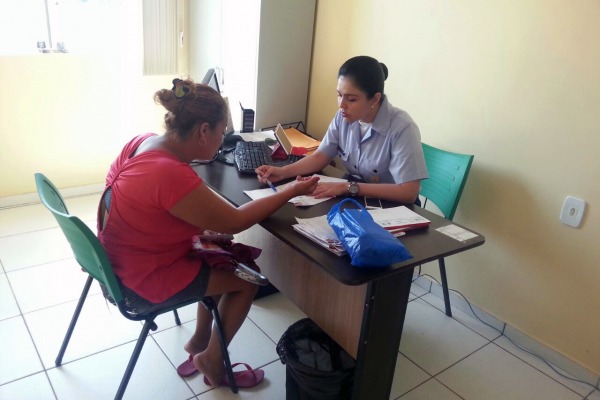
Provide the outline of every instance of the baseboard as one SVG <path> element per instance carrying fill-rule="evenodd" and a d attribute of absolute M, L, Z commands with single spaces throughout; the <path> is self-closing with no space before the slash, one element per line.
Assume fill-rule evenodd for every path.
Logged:
<path fill-rule="evenodd" d="M 37 193 L 28 193 L 28 194 L 0 197 L 0 210 L 28 205 L 39 204 L 40 201 Z M 79 187 L 61 188 L 60 190 L 63 198 L 69 198 L 83 196 L 92 194 L 101 193 L 104 189 L 104 184 L 92 184 L 94 185 L 77 186 Z"/>
<path fill-rule="evenodd" d="M 496 329 L 518 346 L 538 356 L 547 362 L 577 379 L 585 382 L 593 386 L 597 385 L 600 379 L 596 374 L 553 349 L 543 344 L 516 328 L 498 319 L 484 310 L 470 303 L 460 295 L 450 290 L 449 294 L 452 307 L 457 309 L 472 317 L 477 318 L 483 321 Z M 413 283 L 430 293 L 443 300 L 443 292 L 440 284 L 427 276 L 415 276 Z"/>

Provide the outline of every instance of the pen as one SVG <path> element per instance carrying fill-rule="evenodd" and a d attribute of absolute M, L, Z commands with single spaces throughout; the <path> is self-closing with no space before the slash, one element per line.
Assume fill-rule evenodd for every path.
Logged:
<path fill-rule="evenodd" d="M 268 180 L 266 180 L 266 182 L 274 192 L 277 192 L 277 190 L 275 186 Z"/>

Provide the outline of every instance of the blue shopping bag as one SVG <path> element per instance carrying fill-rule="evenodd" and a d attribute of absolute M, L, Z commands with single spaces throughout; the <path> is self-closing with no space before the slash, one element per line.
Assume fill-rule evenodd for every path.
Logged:
<path fill-rule="evenodd" d="M 347 198 L 331 208 L 327 215 L 327 220 L 351 258 L 351 265 L 359 267 L 384 267 L 388 265 L 405 261 L 413 257 L 402 243 L 394 236 L 374 221 L 372 217 L 362 205 L 353 199 Z M 347 204 L 353 204 L 358 208 L 347 208 Z"/>

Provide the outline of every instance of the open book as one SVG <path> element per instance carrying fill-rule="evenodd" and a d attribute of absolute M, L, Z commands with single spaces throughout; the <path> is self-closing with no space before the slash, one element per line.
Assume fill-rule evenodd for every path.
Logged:
<path fill-rule="evenodd" d="M 430 221 L 404 206 L 383 209 L 367 210 L 372 216 L 375 222 L 397 237 L 403 235 L 405 231 L 418 228 L 429 226 Z M 298 223 L 293 225 L 293 229 L 335 254 L 340 256 L 346 254 L 345 250 L 334 231 L 329 224 L 327 220 L 327 215 L 311 218 L 296 218 Z"/>

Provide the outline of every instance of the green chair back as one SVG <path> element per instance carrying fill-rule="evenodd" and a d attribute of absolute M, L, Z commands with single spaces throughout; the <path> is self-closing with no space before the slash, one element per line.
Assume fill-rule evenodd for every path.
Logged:
<path fill-rule="evenodd" d="M 95 279 L 105 285 L 112 298 L 119 304 L 123 298 L 119 284 L 106 253 L 102 245 L 96 236 L 87 225 L 77 217 L 68 214 L 66 206 L 60 194 L 52 182 L 41 173 L 36 173 L 35 178 L 38 194 L 42 202 L 53 215 L 61 228 L 69 243 L 76 259 L 82 268 Z"/>
<path fill-rule="evenodd" d="M 474 157 L 473 155 L 461 154 L 442 150 L 426 144 L 422 142 L 422 146 L 428 171 L 429 178 L 421 181 L 421 186 L 420 195 L 433 202 L 441 211 L 446 219 L 452 220 L 454 216 L 467 179 Z"/>

